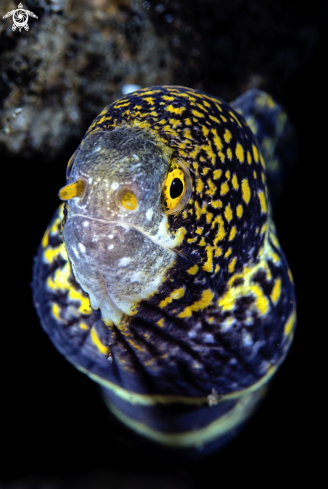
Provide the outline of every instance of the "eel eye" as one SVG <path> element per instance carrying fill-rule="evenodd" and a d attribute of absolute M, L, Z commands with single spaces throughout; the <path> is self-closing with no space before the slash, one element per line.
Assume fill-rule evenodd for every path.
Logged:
<path fill-rule="evenodd" d="M 184 182 L 181 178 L 177 177 L 171 182 L 170 191 L 170 195 L 171 199 L 174 199 L 180 197 L 184 190 Z"/>
<path fill-rule="evenodd" d="M 174 162 L 169 171 L 164 182 L 163 188 L 163 192 L 165 209 L 168 214 L 174 214 L 181 210 L 187 203 L 190 197 L 192 188 L 190 175 L 186 166 L 181 162 Z"/>

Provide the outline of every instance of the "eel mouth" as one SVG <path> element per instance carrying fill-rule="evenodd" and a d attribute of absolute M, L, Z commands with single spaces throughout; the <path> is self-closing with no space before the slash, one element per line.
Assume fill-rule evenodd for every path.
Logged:
<path fill-rule="evenodd" d="M 101 219 L 81 214 L 73 214 L 69 218 L 79 217 L 104 224 L 112 224 L 124 227 L 125 228 L 131 228 L 135 230 L 144 236 L 158 246 L 169 250 L 175 253 L 181 257 L 181 258 L 189 260 L 192 264 L 196 264 L 195 263 L 190 256 L 186 253 L 176 249 L 177 248 L 172 248 L 156 240 L 148 233 L 138 226 L 124 221 L 112 220 Z"/>

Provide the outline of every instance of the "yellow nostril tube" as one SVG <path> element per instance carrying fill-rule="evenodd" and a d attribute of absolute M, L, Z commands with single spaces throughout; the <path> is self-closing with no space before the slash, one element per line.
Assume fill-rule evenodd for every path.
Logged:
<path fill-rule="evenodd" d="M 60 189 L 58 194 L 60 199 L 64 201 L 69 200 L 75 197 L 81 197 L 83 194 L 85 190 L 86 186 L 86 182 L 83 180 L 77 180 L 77 181 L 67 185 Z"/>
<path fill-rule="evenodd" d="M 121 203 L 123 207 L 127 210 L 132 211 L 136 209 L 138 205 L 138 203 L 137 199 L 133 193 L 129 191 L 127 191 L 123 193 L 121 197 Z"/>

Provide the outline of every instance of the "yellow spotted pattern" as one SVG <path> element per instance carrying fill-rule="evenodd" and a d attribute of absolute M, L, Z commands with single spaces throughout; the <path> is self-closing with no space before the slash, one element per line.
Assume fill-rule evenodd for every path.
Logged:
<path fill-rule="evenodd" d="M 190 377 L 192 396 L 185 395 L 185 399 L 207 399 L 214 388 L 222 382 L 224 392 L 239 397 L 244 382 L 255 385 L 260 379 L 272 374 L 287 350 L 293 335 L 295 320 L 295 304 L 285 295 L 293 279 L 280 248 L 272 220 L 268 199 L 265 164 L 254 134 L 236 111 L 220 99 L 192 89 L 165 86 L 142 89 L 123 97 L 106 108 L 94 121 L 87 132 L 110 131 L 125 125 L 132 127 L 161 147 L 168 160 L 167 183 L 177 176 L 169 171 L 181 164 L 190 176 L 192 192 L 177 213 L 170 213 L 177 203 L 168 201 L 169 185 L 162 185 L 163 214 L 167 218 L 165 231 L 175 243 L 176 260 L 153 295 L 135 303 L 130 312 L 104 324 L 96 321 L 100 313 L 93 311 L 88 298 L 74 280 L 64 244 L 59 239 L 63 214 L 57 216 L 42 238 L 42 263 L 49 272 L 44 283 L 44 293 L 49 295 L 49 316 L 63 332 L 72 327 L 81 340 L 81 345 L 96 358 L 111 359 L 112 349 L 116 370 L 108 369 L 108 378 L 100 378 L 106 368 L 101 364 L 100 373 L 92 374 L 103 386 L 114 385 L 114 392 L 122 392 L 127 403 L 137 395 L 154 404 L 176 402 L 177 392 L 169 395 L 161 393 L 161 383 L 168 371 L 173 387 L 175 380 L 188 391 L 188 380 L 179 378 L 185 369 Z M 139 377 L 148 376 L 161 394 L 144 393 L 144 385 L 138 390 Z M 122 204 L 128 210 L 138 210 L 138 202 L 133 194 L 123 196 Z M 261 346 L 266 340 L 274 352 L 273 359 L 266 360 L 266 351 L 261 353 Z M 131 377 L 136 392 L 132 394 L 127 386 Z M 241 369 L 250 364 L 245 377 L 237 368 Z M 68 171 L 74 166 L 74 154 L 68 165 Z M 254 372 L 254 379 L 245 381 L 249 372 Z M 114 370 L 120 373 L 118 378 L 110 378 Z M 77 192 L 72 186 L 70 196 Z M 275 336 L 275 330 L 278 326 L 280 333 Z"/>

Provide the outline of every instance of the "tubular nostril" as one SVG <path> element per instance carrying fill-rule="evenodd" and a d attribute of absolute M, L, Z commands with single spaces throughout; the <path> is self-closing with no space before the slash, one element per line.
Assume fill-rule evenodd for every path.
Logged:
<path fill-rule="evenodd" d="M 83 180 L 79 180 L 67 185 L 60 189 L 58 194 L 60 199 L 64 201 L 66 201 L 76 197 L 81 197 L 84 195 L 87 183 Z"/>
<path fill-rule="evenodd" d="M 138 202 L 136 198 L 133 193 L 129 192 L 126 192 L 122 197 L 122 205 L 128 210 L 134 210 L 137 208 Z"/>
<path fill-rule="evenodd" d="M 118 190 L 115 195 L 115 201 L 118 207 L 119 207 L 124 210 L 130 211 L 134 211 L 137 209 L 138 205 L 138 199 L 130 189 L 126 188 L 123 187 Z"/>

